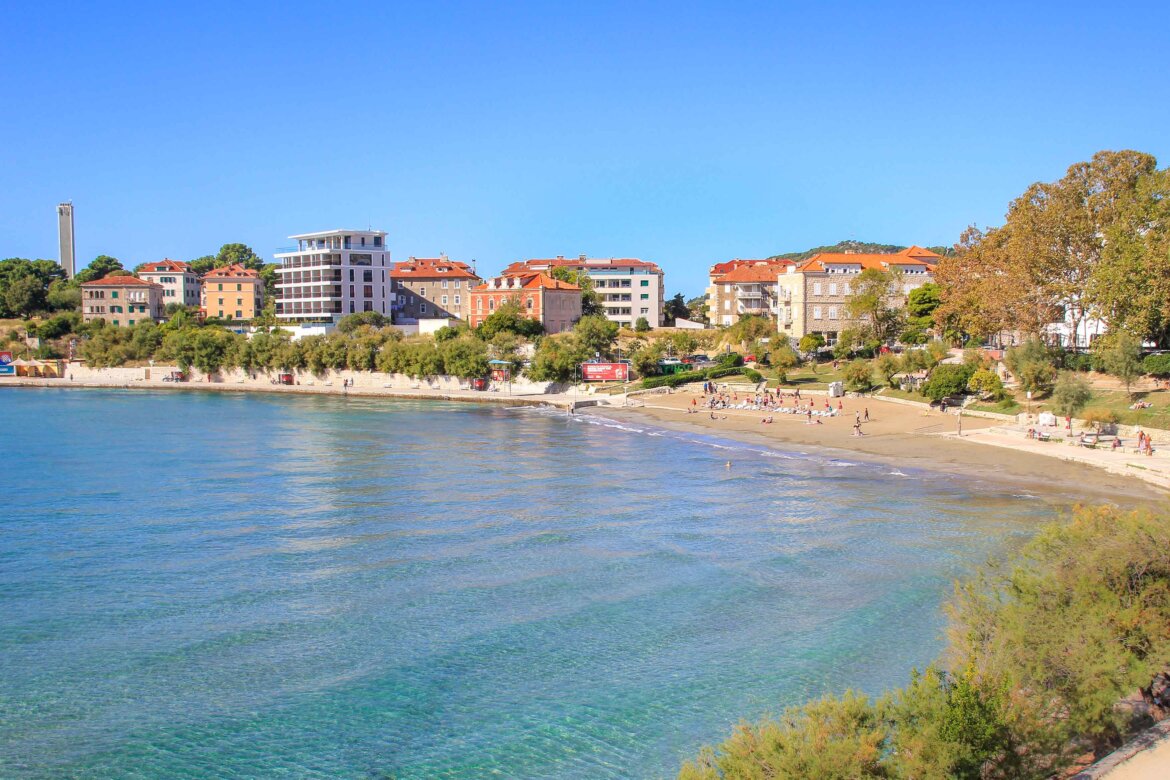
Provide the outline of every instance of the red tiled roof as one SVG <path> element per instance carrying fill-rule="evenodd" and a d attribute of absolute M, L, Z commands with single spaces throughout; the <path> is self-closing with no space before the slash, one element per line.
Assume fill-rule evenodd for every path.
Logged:
<path fill-rule="evenodd" d="M 902 252 L 894 254 L 876 254 L 820 253 L 810 258 L 799 267 L 799 271 L 824 271 L 826 265 L 860 265 L 863 270 L 872 269 L 882 270 L 890 266 L 919 266 L 930 268 L 933 264 L 905 254 L 906 250 Z"/>
<path fill-rule="evenodd" d="M 581 287 L 552 277 L 547 274 L 541 272 L 525 276 L 515 275 L 510 277 L 501 275 L 500 279 L 507 279 L 518 278 L 521 282 L 522 289 L 538 289 L 567 290 L 580 291 Z M 517 289 L 512 287 L 495 287 L 489 282 L 475 287 L 473 291 L 480 292 L 506 292 Z"/>
<path fill-rule="evenodd" d="M 558 257 L 554 258 L 535 258 L 524 261 L 518 261 L 511 264 L 501 273 L 505 276 L 518 276 L 538 271 L 561 267 L 592 269 L 606 269 L 621 268 L 642 269 L 655 272 L 661 271 L 659 266 L 655 263 L 634 258 L 591 258 L 583 257 L 573 258 Z"/>
<path fill-rule="evenodd" d="M 718 281 L 722 283 L 745 282 L 755 283 L 762 282 L 777 282 L 777 278 L 785 265 L 766 264 L 741 265 L 720 276 Z"/>
<path fill-rule="evenodd" d="M 479 279 L 468 264 L 457 261 L 451 261 L 444 257 L 436 258 L 412 258 L 408 260 L 394 263 L 390 274 L 392 278 L 438 278 Z"/>
<path fill-rule="evenodd" d="M 794 264 L 791 260 L 775 258 L 771 259 L 738 259 L 714 264 L 709 271 L 709 276 L 716 278 L 722 278 L 722 276 L 736 269 L 747 266 L 771 266 L 775 269 L 781 269 Z"/>
<path fill-rule="evenodd" d="M 249 279 L 259 281 L 260 277 L 258 272 L 252 269 L 247 268 L 241 264 L 232 264 L 230 265 L 213 269 L 209 271 L 202 277 L 203 279 L 218 278 Z"/>
<path fill-rule="evenodd" d="M 100 279 L 82 283 L 81 286 L 142 286 L 157 287 L 161 289 L 162 285 L 155 282 L 141 279 L 131 276 L 108 276 Z"/>
<path fill-rule="evenodd" d="M 139 270 L 139 272 L 173 272 L 180 273 L 188 271 L 190 267 L 188 263 L 169 259 L 164 259 L 160 261 L 144 264 Z"/>

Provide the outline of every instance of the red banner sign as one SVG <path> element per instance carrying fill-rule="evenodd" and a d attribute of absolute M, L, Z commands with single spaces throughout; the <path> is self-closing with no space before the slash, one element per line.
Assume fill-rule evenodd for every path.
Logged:
<path fill-rule="evenodd" d="M 629 365 L 625 363 L 581 363 L 582 377 L 584 381 L 628 381 Z"/>

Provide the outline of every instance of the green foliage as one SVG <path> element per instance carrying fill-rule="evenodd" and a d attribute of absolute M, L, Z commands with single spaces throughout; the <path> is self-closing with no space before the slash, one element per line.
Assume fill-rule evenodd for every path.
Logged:
<path fill-rule="evenodd" d="M 578 334 L 574 332 L 544 337 L 540 340 L 528 371 L 529 377 L 536 381 L 567 382 L 579 376 L 579 365 L 593 356 L 593 350 L 582 342 Z"/>
<path fill-rule="evenodd" d="M 735 323 L 727 328 L 726 332 L 732 343 L 747 344 L 762 338 L 775 337 L 777 333 L 774 322 L 769 318 L 758 315 L 744 315 Z"/>
<path fill-rule="evenodd" d="M 800 361 L 799 356 L 786 340 L 778 345 L 773 344 L 769 357 L 772 365 L 780 370 L 796 367 Z"/>
<path fill-rule="evenodd" d="M 1124 332 L 1118 332 L 1098 341 L 1094 348 L 1104 370 L 1122 381 L 1129 393 L 1134 381 L 1142 375 L 1141 339 Z"/>
<path fill-rule="evenodd" d="M 76 303 L 73 303 L 75 293 L 69 292 L 65 301 L 66 290 L 76 290 L 76 285 L 68 286 L 64 279 L 64 272 L 57 263 L 47 260 L 30 260 L 19 258 L 0 259 L 0 318 L 27 317 L 37 312 L 49 309 L 72 309 L 80 304 L 80 294 L 76 294 Z"/>
<path fill-rule="evenodd" d="M 374 311 L 365 311 L 344 316 L 337 322 L 337 330 L 343 333 L 349 333 L 354 331 L 363 326 L 368 326 L 376 328 L 380 328 L 390 324 L 390 320 L 386 316 Z"/>
<path fill-rule="evenodd" d="M 1038 339 L 1031 339 L 1006 351 L 1004 361 L 1023 390 L 1035 393 L 1049 391 L 1056 377 L 1056 370 L 1052 356 L 1047 347 Z"/>
<path fill-rule="evenodd" d="M 675 387 L 688 383 L 725 377 L 742 373 L 742 368 L 731 366 L 725 366 L 702 370 L 697 370 L 664 376 L 647 378 L 642 381 L 642 389 L 649 389 L 662 386 Z"/>
<path fill-rule="evenodd" d="M 738 367 L 744 364 L 743 356 L 735 352 L 724 352 L 716 356 L 715 361 L 720 367 Z"/>
<path fill-rule="evenodd" d="M 800 339 L 798 347 L 801 352 L 807 354 L 817 352 L 825 343 L 824 337 L 818 333 L 808 333 Z"/>
<path fill-rule="evenodd" d="M 939 401 L 946 397 L 960 395 L 966 391 L 970 380 L 975 372 L 972 365 L 940 364 L 933 368 L 926 382 L 921 386 L 920 391 L 922 395 L 935 402 Z"/>
<path fill-rule="evenodd" d="M 650 329 L 650 325 L 646 317 L 641 316 L 636 320 L 634 328 L 635 332 L 642 333 L 648 332 Z"/>
<path fill-rule="evenodd" d="M 659 368 L 659 362 L 665 355 L 664 341 L 656 340 L 648 343 L 642 343 L 632 350 L 630 357 L 632 367 L 640 377 L 647 377 L 657 373 Z"/>
<path fill-rule="evenodd" d="M 1060 774 L 1072 757 L 1090 748 L 1100 754 L 1114 748 L 1137 723 L 1117 701 L 1148 683 L 1170 660 L 1170 517 L 1104 507 L 1077 510 L 1071 521 L 1048 525 L 1006 565 L 990 563 L 973 579 L 957 587 L 949 610 L 948 671 L 936 666 L 912 674 L 908 684 L 872 702 L 856 693 L 828 697 L 786 711 L 780 719 L 739 725 L 724 743 L 706 749 L 681 768 L 680 780 L 715 780 L 779 778 L 932 778 L 1039 780 Z"/>
<path fill-rule="evenodd" d="M 941 291 L 939 285 L 933 282 L 924 284 L 914 289 L 909 292 L 906 307 L 907 314 L 914 318 L 926 318 L 928 322 L 932 320 L 934 312 L 941 304 Z"/>
<path fill-rule="evenodd" d="M 894 376 L 902 370 L 902 361 L 895 355 L 887 352 L 882 354 L 876 359 L 874 368 L 877 373 L 887 385 L 891 384 Z"/>
<path fill-rule="evenodd" d="M 872 364 L 866 360 L 857 359 L 846 364 L 842 372 L 845 383 L 848 388 L 855 391 L 864 392 L 872 388 L 874 373 Z"/>
<path fill-rule="evenodd" d="M 1092 391 L 1088 381 L 1074 374 L 1066 372 L 1061 375 L 1053 388 L 1050 403 L 1053 410 L 1057 415 L 1068 417 L 1076 416 L 1085 406 L 1092 397 Z"/>
<path fill-rule="evenodd" d="M 1170 354 L 1153 354 L 1145 356 L 1142 362 L 1142 368 L 1143 372 L 1149 375 L 1161 378 L 1170 377 Z"/>
<path fill-rule="evenodd" d="M 896 272 L 869 268 L 860 273 L 853 283 L 853 293 L 846 302 L 846 309 L 850 317 L 865 322 L 866 332 L 879 342 L 884 343 L 889 340 L 892 335 L 900 330 L 901 310 L 894 302 L 901 275 Z"/>
<path fill-rule="evenodd" d="M 665 301 L 664 317 L 668 325 L 673 325 L 675 320 L 679 318 L 687 319 L 691 319 L 691 312 L 685 299 L 682 293 L 678 293 Z"/>
<path fill-rule="evenodd" d="M 537 321 L 525 316 L 518 300 L 514 298 L 500 304 L 496 309 L 483 320 L 476 330 L 477 336 L 486 341 L 491 341 L 497 333 L 504 331 L 529 339 L 537 337 L 543 333 L 543 326 Z"/>
<path fill-rule="evenodd" d="M 707 299 L 705 295 L 701 295 L 686 301 L 687 314 L 682 316 L 687 319 L 698 322 L 708 323 L 707 303 Z"/>
<path fill-rule="evenodd" d="M 579 344 L 587 351 L 590 358 L 596 355 L 602 358 L 609 358 L 618 334 L 619 326 L 614 322 L 599 314 L 595 314 L 581 317 L 573 328 L 573 332 L 577 338 Z"/>
<path fill-rule="evenodd" d="M 973 373 L 968 383 L 968 389 L 979 394 L 983 399 L 1000 400 L 1004 394 L 1004 387 L 1001 379 L 993 370 L 981 368 Z"/>
<path fill-rule="evenodd" d="M 864 254 L 892 254 L 908 248 L 904 246 L 883 244 L 853 240 L 845 240 L 832 245 L 819 246 L 804 251 L 775 255 L 771 259 L 788 259 L 797 262 L 806 260 L 819 253 L 843 253 L 848 252 Z"/>
<path fill-rule="evenodd" d="M 104 255 L 99 255 L 85 268 L 76 273 L 76 282 L 83 283 L 98 280 L 125 270 L 120 260 L 116 258 Z"/>
<path fill-rule="evenodd" d="M 742 371 L 743 376 L 748 379 L 749 382 L 757 384 L 765 380 L 764 379 L 763 375 L 757 371 L 749 368 L 744 368 Z"/>
<path fill-rule="evenodd" d="M 483 341 L 468 334 L 457 338 L 443 341 L 438 345 L 438 352 L 443 364 L 445 374 L 469 379 L 487 376 L 489 369 L 488 346 Z"/>
<path fill-rule="evenodd" d="M 1117 412 L 1113 410 L 1104 408 L 1091 408 L 1082 413 L 1082 418 L 1087 425 L 1097 428 L 1099 430 L 1104 426 L 1110 426 L 1115 425 L 1120 422 L 1120 418 Z"/>
<path fill-rule="evenodd" d="M 67 311 L 56 315 L 42 322 L 36 329 L 36 335 L 42 339 L 56 339 L 72 333 L 80 332 L 83 326 L 82 316 L 79 312 Z"/>

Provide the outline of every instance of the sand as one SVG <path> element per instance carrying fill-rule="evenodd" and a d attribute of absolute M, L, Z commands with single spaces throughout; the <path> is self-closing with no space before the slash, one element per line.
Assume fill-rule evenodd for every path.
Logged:
<path fill-rule="evenodd" d="M 987 432 L 996 431 L 1003 422 L 963 415 L 963 438 L 957 436 L 959 418 L 953 414 L 871 398 L 844 398 L 844 412 L 809 426 L 804 415 L 772 414 L 773 424 L 761 424 L 768 412 L 729 410 L 715 412 L 720 419 L 711 421 L 708 410 L 686 414 L 693 398 L 702 404 L 702 394 L 685 389 L 670 394 L 644 396 L 645 405 L 625 408 L 598 407 L 587 412 L 615 418 L 651 420 L 665 428 L 718 434 L 726 438 L 783 449 L 818 450 L 840 457 L 843 453 L 906 467 L 984 478 L 1008 483 L 1070 503 L 1110 501 L 1125 503 L 1165 501 L 1166 493 L 1143 473 L 1120 475 L 1107 472 L 1096 462 L 1071 462 L 1062 455 L 1082 455 L 1066 444 L 1030 442 L 1019 434 L 1001 434 L 985 439 Z M 853 436 L 855 414 L 868 408 L 870 421 L 862 424 L 863 437 Z M 808 396 L 823 409 L 825 396 Z M 1112 454 L 1097 451 L 1094 456 Z"/>

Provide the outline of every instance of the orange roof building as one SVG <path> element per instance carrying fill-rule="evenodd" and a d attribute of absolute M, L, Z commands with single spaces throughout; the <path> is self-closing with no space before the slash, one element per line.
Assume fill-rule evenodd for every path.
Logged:
<path fill-rule="evenodd" d="M 158 261 L 146 263 L 138 267 L 137 272 L 141 278 L 158 283 L 163 286 L 163 298 L 164 306 L 171 303 L 177 303 L 187 306 L 200 306 L 200 292 L 199 277 L 190 267 L 189 263 L 168 259 Z"/>
<path fill-rule="evenodd" d="M 665 324 L 665 297 L 664 274 L 661 268 L 655 263 L 635 258 L 605 258 L 580 255 L 574 259 L 561 256 L 553 258 L 536 258 L 510 264 L 501 274 L 505 277 L 523 276 L 536 272 L 548 273 L 554 269 L 562 267 L 584 272 L 591 280 L 606 317 L 624 327 L 634 327 L 639 319 L 644 318 L 652 328 Z"/>
<path fill-rule="evenodd" d="M 232 264 L 219 268 L 212 269 L 201 278 L 201 306 L 205 317 L 211 317 L 232 321 L 251 321 L 263 310 L 264 296 L 264 283 L 258 272 L 239 264 Z"/>
<path fill-rule="evenodd" d="M 434 258 L 414 258 L 394 263 L 391 270 L 392 292 L 391 308 L 395 322 L 416 322 L 420 319 L 448 318 L 469 319 L 471 308 L 470 291 L 482 282 L 472 267 L 465 263 L 451 260 L 444 255 Z"/>
<path fill-rule="evenodd" d="M 843 329 L 863 327 L 866 323 L 853 319 L 848 312 L 848 303 L 853 295 L 857 277 L 865 270 L 896 271 L 899 279 L 891 301 L 894 306 L 904 306 L 910 291 L 932 281 L 935 265 L 942 256 L 917 246 L 913 246 L 899 252 L 890 254 L 848 253 L 819 253 L 796 265 L 790 266 L 778 278 L 777 329 L 797 340 L 810 333 L 820 333 L 831 345 Z"/>
<path fill-rule="evenodd" d="M 477 327 L 501 306 L 509 302 L 518 304 L 523 315 L 541 323 L 547 335 L 568 331 L 582 315 L 581 287 L 555 278 L 543 272 L 529 274 L 496 277 L 472 289 L 470 294 L 471 311 L 468 319 L 472 327 Z"/>
<path fill-rule="evenodd" d="M 793 262 L 780 259 L 737 259 L 715 264 L 709 270 L 709 285 L 707 289 L 707 308 L 709 322 L 719 325 L 732 325 L 745 315 L 775 317 L 775 302 L 774 297 L 777 277 Z"/>
<path fill-rule="evenodd" d="M 148 320 L 159 320 L 163 318 L 164 308 L 161 284 L 129 275 L 119 276 L 109 276 L 81 284 L 83 321 L 88 322 L 100 319 L 114 326 L 132 326 L 138 322 Z"/>

